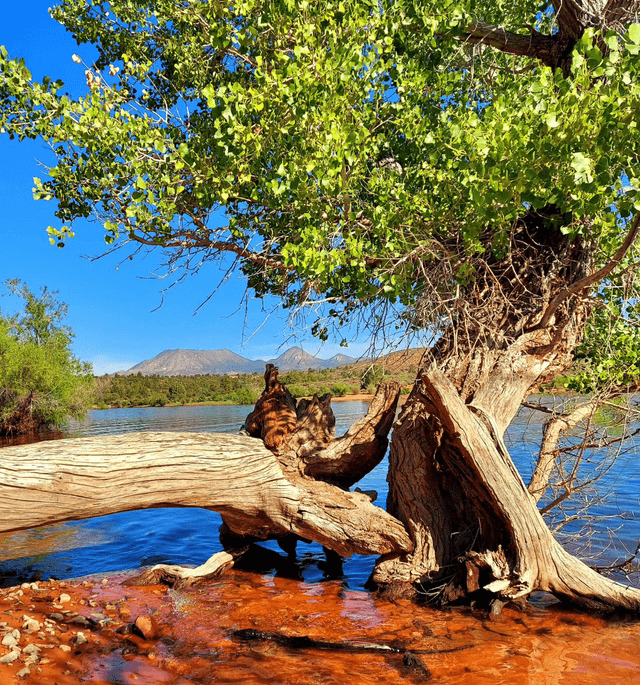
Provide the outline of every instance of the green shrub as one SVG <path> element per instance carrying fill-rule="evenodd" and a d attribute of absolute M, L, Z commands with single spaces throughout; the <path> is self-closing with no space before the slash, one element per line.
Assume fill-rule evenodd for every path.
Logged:
<path fill-rule="evenodd" d="M 31 432 L 45 426 L 60 426 L 70 417 L 82 419 L 93 402 L 93 379 L 89 365 L 79 362 L 72 353 L 70 347 L 73 333 L 60 323 L 66 314 L 66 306 L 44 287 L 39 298 L 17 279 L 4 283 L 10 293 L 25 300 L 25 309 L 14 316 L 0 313 L 0 435 Z"/>

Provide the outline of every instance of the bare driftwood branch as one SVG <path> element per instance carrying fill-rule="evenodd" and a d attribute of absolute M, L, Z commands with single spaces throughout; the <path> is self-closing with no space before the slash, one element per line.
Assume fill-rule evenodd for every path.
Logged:
<path fill-rule="evenodd" d="M 236 534 L 265 538 L 292 533 L 318 542 L 341 555 L 385 553 L 410 549 L 411 544 L 402 524 L 384 511 L 374 506 L 365 494 L 344 491 L 333 486 L 285 473 L 277 459 L 259 440 L 226 434 L 164 433 L 149 432 L 43 442 L 30 445 L 3 448 L 0 469 L 0 507 L 3 512 L 0 528 L 3 532 L 139 509 L 170 506 L 196 506 L 220 512 Z"/>
<path fill-rule="evenodd" d="M 210 557 L 204 564 L 194 568 L 188 568 L 176 565 L 160 564 L 152 567 L 141 574 L 123 581 L 123 585 L 128 586 L 163 584 L 170 585 L 177 589 L 187 587 L 199 583 L 215 579 L 222 575 L 234 564 L 235 560 L 246 551 L 247 547 L 219 552 Z"/>
<path fill-rule="evenodd" d="M 540 500 L 549 484 L 554 465 L 558 454 L 558 444 L 561 434 L 571 430 L 594 413 L 601 404 L 601 399 L 597 397 L 578 405 L 571 413 L 559 415 L 552 418 L 545 424 L 543 438 L 536 465 L 527 489 L 537 503 Z"/>

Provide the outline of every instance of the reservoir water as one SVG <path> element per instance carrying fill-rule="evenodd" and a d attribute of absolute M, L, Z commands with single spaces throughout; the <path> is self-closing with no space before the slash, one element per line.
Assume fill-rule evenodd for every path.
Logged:
<path fill-rule="evenodd" d="M 640 683 L 640 625 L 633 622 L 614 622 L 565 610 L 542 599 L 524 615 L 508 609 L 495 622 L 463 609 L 444 611 L 412 605 L 403 600 L 393 603 L 377 599 L 363 589 L 375 558 L 355 556 L 345 561 L 341 574 L 326 565 L 321 546 L 299 544 L 297 564 L 289 565 L 275 543 L 264 543 L 260 560 L 232 570 L 218 582 L 193 591 L 170 592 L 162 599 L 143 591 L 137 598 L 166 625 L 169 636 L 159 647 L 154 663 L 141 658 L 127 659 L 114 655 L 98 657 L 85 682 L 187 685 L 199 683 L 297 684 L 314 683 L 416 683 L 397 661 L 380 655 L 300 652 L 273 645 L 247 647 L 234 643 L 228 631 L 249 628 L 308 635 L 325 640 L 350 640 L 381 643 L 399 642 L 430 654 L 423 659 L 438 683 L 565 683 Z M 221 548 L 218 538 L 219 515 L 204 510 L 185 508 L 131 512 L 0 536 L 0 573 L 6 585 L 29 576 L 67 578 L 113 573 L 157 563 L 200 564 Z M 601 492 L 616 492 L 590 512 L 602 517 L 576 540 L 568 538 L 573 550 L 586 556 L 596 554 L 609 563 L 630 556 L 640 539 L 640 466 L 635 448 L 620 457 L 600 482 Z M 58 438 L 148 430 L 237 432 L 250 408 L 233 406 L 206 406 L 92 411 L 85 422 L 70 424 Z M 507 444 L 526 482 L 541 433 L 541 415 L 524 409 L 509 429 Z M 366 402 L 337 402 L 333 404 L 339 435 L 368 410 Z M 386 460 L 358 485 L 379 492 L 378 504 L 384 507 L 386 492 Z M 577 521 L 559 531 L 569 535 L 578 529 Z M 599 467 L 591 457 L 584 467 L 588 472 Z"/>

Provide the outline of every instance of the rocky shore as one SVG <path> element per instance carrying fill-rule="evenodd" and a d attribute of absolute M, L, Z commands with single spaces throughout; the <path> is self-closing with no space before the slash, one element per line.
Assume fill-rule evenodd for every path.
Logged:
<path fill-rule="evenodd" d="M 54 581 L 24 583 L 19 586 L 0 590 L 0 684 L 7 685 L 24 682 L 52 685 L 69 685 L 86 681 L 91 663 L 118 650 L 122 656 L 142 654 L 153 662 L 158 628 L 152 615 L 166 591 L 164 587 L 126 589 L 125 595 L 118 579 L 105 578 L 97 581 L 85 580 L 72 582 Z M 89 679 L 94 683 L 101 683 L 100 679 Z"/>

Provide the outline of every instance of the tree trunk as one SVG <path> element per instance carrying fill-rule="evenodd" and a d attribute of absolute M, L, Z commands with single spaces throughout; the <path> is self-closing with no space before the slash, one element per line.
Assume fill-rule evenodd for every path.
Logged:
<path fill-rule="evenodd" d="M 379 561 L 373 579 L 383 585 L 401 582 L 421 582 L 423 591 L 447 601 L 471 594 L 489 603 L 494 600 L 504 602 L 526 596 L 534 590 L 547 591 L 580 607 L 605 611 L 624 610 L 636 612 L 640 610 L 640 591 L 620 585 L 603 577 L 564 551 L 551 534 L 504 446 L 501 427 L 491 416 L 473 403 L 465 404 L 453 384 L 433 366 L 421 378 L 421 383 L 414 391 L 395 429 L 390 468 L 392 475 L 388 509 L 406 523 L 415 546 L 412 552 L 399 555 L 393 554 Z"/>
<path fill-rule="evenodd" d="M 353 461 L 354 454 L 370 465 L 380 462 L 386 450 L 386 433 L 390 428 L 400 388 L 383 387 L 373 403 L 367 415 L 341 439 L 331 441 L 325 433 L 319 442 L 312 439 L 309 430 L 313 421 L 329 422 L 330 403 L 308 402 L 312 411 L 322 405 L 324 412 L 310 412 L 290 436 L 292 445 L 277 456 L 260 441 L 250 437 L 213 433 L 142 433 L 42 442 L 30 445 L 3 448 L 0 469 L 0 533 L 59 522 L 82 519 L 124 511 L 165 506 L 196 506 L 219 512 L 236 539 L 259 539 L 278 538 L 292 534 L 317 542 L 344 557 L 353 554 L 380 554 L 410 550 L 412 546 L 402 523 L 372 504 L 370 495 L 345 489 L 305 476 L 304 466 L 292 467 L 296 450 L 305 453 L 313 466 L 322 465 L 326 447 L 327 466 L 344 464 L 344 475 L 358 470 Z M 203 566 L 202 574 L 219 573 L 218 565 L 229 567 L 228 557 Z M 181 576 L 170 569 L 165 575 Z"/>

